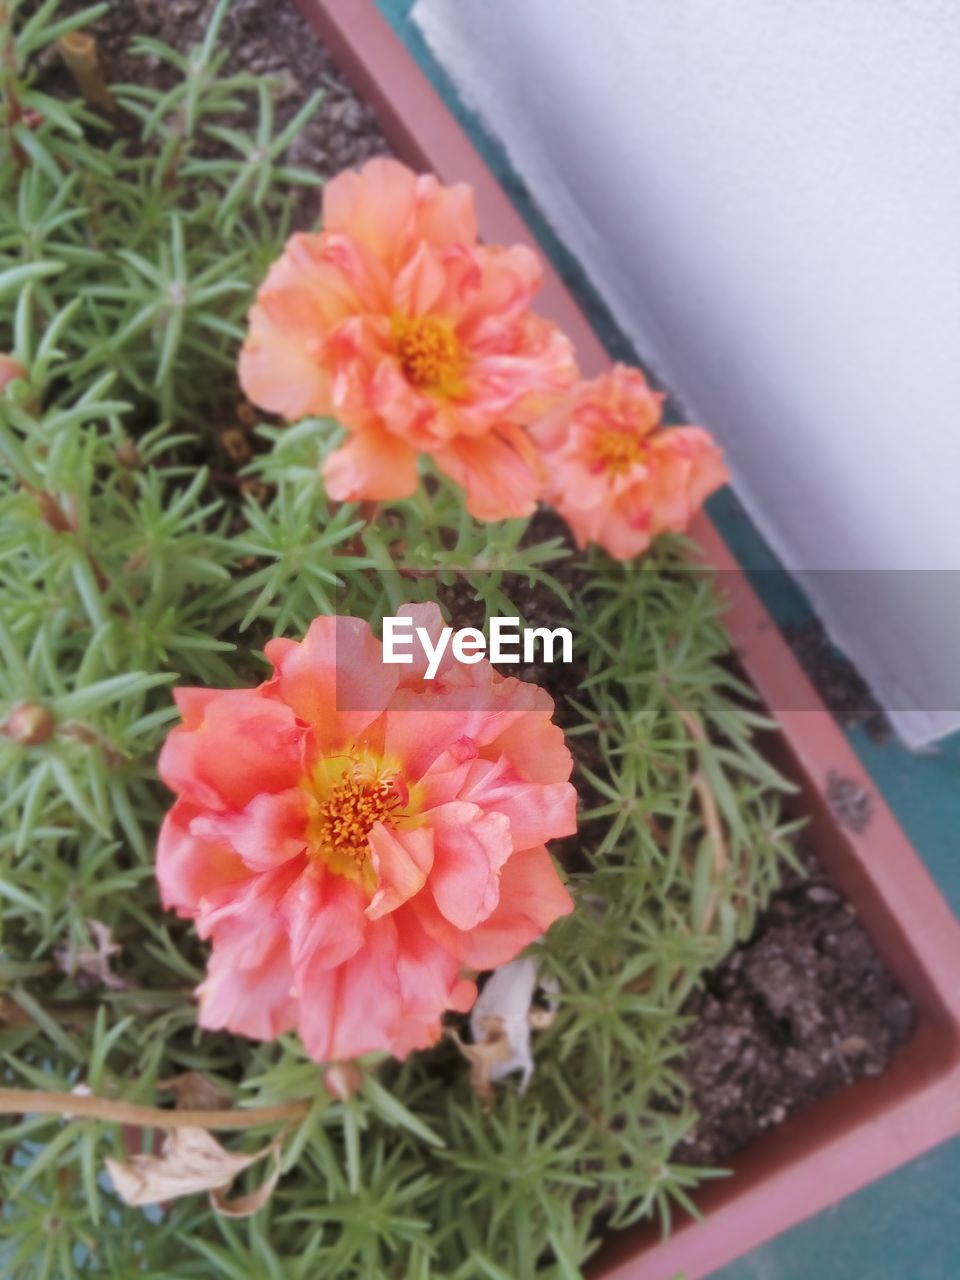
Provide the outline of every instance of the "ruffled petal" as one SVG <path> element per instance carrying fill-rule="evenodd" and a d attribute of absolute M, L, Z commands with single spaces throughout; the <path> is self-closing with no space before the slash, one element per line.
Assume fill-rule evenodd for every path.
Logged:
<path fill-rule="evenodd" d="M 481 436 L 457 438 L 448 448 L 436 451 L 433 456 L 437 467 L 465 490 L 467 510 L 480 521 L 496 521 L 527 516 L 535 510 L 543 485 L 543 469 L 534 446 L 520 429 L 508 424 Z"/>
<path fill-rule="evenodd" d="M 399 437 L 372 425 L 357 431 L 349 437 L 343 446 L 328 456 L 323 469 L 324 480 L 329 496 L 336 501 L 387 501 L 409 497 L 416 489 L 418 480 L 416 451 Z"/>
<path fill-rule="evenodd" d="M 531 787 L 528 780 L 523 779 L 508 756 L 502 755 L 496 761 L 478 758 L 456 766 L 445 772 L 433 771 L 422 782 L 425 809 L 456 799 L 474 804 L 484 811 L 495 811 L 509 818 L 513 848 L 524 849 L 576 832 L 576 790 L 567 780 Z"/>
<path fill-rule="evenodd" d="M 397 968 L 400 992 L 400 1014 L 393 1036 L 392 1051 L 397 1058 L 404 1058 L 409 1052 L 430 1047 L 440 1038 L 442 1014 L 448 1009 L 459 1012 L 468 1012 L 476 1000 L 477 990 L 475 982 L 460 978 L 460 965 L 456 958 L 426 933 L 414 912 L 407 907 L 395 916 L 399 939 L 398 961 Z"/>
<path fill-rule="evenodd" d="M 382 645 L 372 634 L 367 623 L 354 617 L 317 617 L 301 644 L 285 639 L 272 639 L 265 647 L 266 656 L 275 668 L 275 675 L 266 687 L 274 698 L 311 727 L 313 748 L 320 753 L 330 751 L 355 738 L 375 720 L 387 706 L 397 684 L 397 668 L 382 662 Z"/>
<path fill-rule="evenodd" d="M 454 800 L 423 815 L 435 834 L 434 863 L 430 879 L 430 888 L 435 902 L 442 915 L 459 929 L 468 930 L 489 916 L 499 902 L 499 871 L 513 851 L 509 820 L 501 813 L 485 812 L 477 805 Z"/>
<path fill-rule="evenodd" d="M 303 788 L 297 787 L 283 792 L 258 794 L 241 810 L 197 816 L 191 826 L 192 833 L 205 839 L 226 842 L 239 854 L 248 868 L 257 871 L 266 871 L 302 853 L 306 844 L 307 796 Z"/>
<path fill-rule="evenodd" d="M 486 660 L 472 666 L 453 663 L 433 681 L 418 681 L 405 675 L 385 717 L 385 751 L 402 762 L 409 781 L 419 780 L 449 751 L 469 745 L 469 751 L 494 759 L 505 752 L 523 776 L 533 781 L 556 782 L 568 778 L 573 762 L 564 745 L 562 731 L 549 721 L 555 706 L 549 695 L 537 686 L 509 677 L 501 677 Z"/>
<path fill-rule="evenodd" d="M 302 986 L 304 974 L 336 967 L 357 953 L 364 943 L 367 928 L 364 916 L 365 896 L 352 880 L 331 873 L 317 863 L 307 863 L 302 873 L 289 887 L 277 905 L 277 915 L 284 923 L 288 932 L 292 963 L 296 972 L 295 992 L 308 1000 L 309 994 Z"/>
<path fill-rule="evenodd" d="M 299 1030 L 309 1055 L 319 1061 L 346 1060 L 389 1048 L 396 1032 L 400 1007 L 400 980 L 398 972 L 398 939 L 394 917 L 390 915 L 369 924 L 363 947 L 346 963 L 332 969 L 309 963 L 305 965 L 301 975 L 301 989 L 306 993 L 302 1003 Z"/>
<path fill-rule="evenodd" d="M 434 832 L 428 828 L 402 829 L 389 829 L 378 822 L 370 832 L 369 840 L 372 860 L 377 873 L 378 885 L 365 913 L 369 919 L 375 919 L 394 910 L 422 889 L 432 868 L 434 859 Z"/>
<path fill-rule="evenodd" d="M 597 542 L 614 558 L 623 561 L 632 559 L 646 551 L 650 546 L 653 535 L 649 510 L 631 511 L 628 516 L 621 506 L 600 514 L 603 518 L 583 529 L 582 545 L 589 541 Z"/>
<path fill-rule="evenodd" d="M 299 780 L 303 733 L 290 707 L 266 697 L 260 690 L 224 690 L 208 700 L 198 700 L 191 706 L 194 713 L 202 701 L 202 720 L 195 721 L 195 728 L 177 727 L 170 732 L 159 757 L 158 770 L 161 779 L 173 791 L 203 807 L 218 811 L 242 808 L 261 792 L 276 792 L 295 786 Z"/>
<path fill-rule="evenodd" d="M 249 881 L 250 872 L 236 852 L 226 842 L 199 838 L 191 829 L 191 822 L 196 820 L 199 812 L 195 806 L 184 800 L 178 800 L 167 814 L 160 830 L 156 854 L 156 873 L 163 906 L 185 916 L 195 916 L 202 908 L 204 901 L 227 886 L 234 886 L 238 889 Z"/>
<path fill-rule="evenodd" d="M 239 381 L 245 395 L 257 406 L 292 421 L 311 415 L 327 415 L 333 408 L 329 376 L 307 344 L 303 333 L 291 330 L 271 319 L 263 307 L 255 305 L 250 314 L 248 335 L 240 354 L 238 366 Z"/>
<path fill-rule="evenodd" d="M 445 290 L 447 279 L 445 265 L 441 254 L 427 243 L 420 243 L 394 279 L 392 287 L 392 311 L 404 317 L 414 317 L 421 316 L 431 311 Z"/>
<path fill-rule="evenodd" d="M 525 946 L 542 936 L 554 921 L 573 911 L 573 902 L 562 883 L 545 848 L 540 847 L 516 853 L 508 859 L 501 872 L 499 904 L 489 917 L 467 931 L 454 927 L 426 895 L 419 895 L 414 904 L 421 923 L 430 936 L 454 955 L 467 967 L 479 971 L 495 968 L 515 958 Z"/>
<path fill-rule="evenodd" d="M 285 933 L 277 922 L 265 918 L 254 933 L 239 929 L 215 944 L 208 966 L 206 979 L 198 989 L 200 1026 L 210 1030 L 224 1029 L 260 1040 L 271 1040 L 296 1026 L 300 1007 L 291 990 L 293 976 Z"/>
<path fill-rule="evenodd" d="M 390 158 L 376 158 L 367 162 L 359 173 L 354 171 L 343 172 L 325 185 L 323 196 L 323 223 L 326 231 L 343 233 L 363 243 L 386 263 L 395 264 L 401 259 L 415 229 L 417 208 L 416 175 L 404 165 Z"/>
<path fill-rule="evenodd" d="M 521 426 L 528 426 L 539 419 L 549 407 L 573 385 L 577 372 L 571 343 L 559 329 L 534 315 L 527 315 L 522 321 L 505 328 L 503 320 L 489 321 L 484 349 L 475 348 L 464 395 L 467 409 L 475 417 L 482 416 L 488 423 L 509 420 Z"/>
<path fill-rule="evenodd" d="M 473 249 L 471 256 L 475 269 L 469 277 L 472 287 L 464 290 L 457 320 L 459 332 L 474 350 L 490 344 L 497 348 L 502 348 L 506 325 L 520 317 L 529 306 L 542 281 L 543 269 L 539 258 L 533 250 L 523 245 L 508 247 L 482 245 Z"/>
<path fill-rule="evenodd" d="M 400 607 L 395 616 L 410 620 L 409 637 L 405 634 L 401 652 L 412 660 L 400 667 L 399 687 L 414 687 L 421 689 L 430 663 L 430 658 L 421 633 L 425 633 L 431 652 L 436 653 L 437 647 L 446 624 L 438 605 L 433 601 L 415 604 L 407 604 Z M 436 675 L 443 678 L 456 664 L 448 642 L 437 662 Z"/>
<path fill-rule="evenodd" d="M 522 697 L 526 703 L 523 717 L 505 722 L 488 742 L 482 744 L 480 754 L 494 761 L 502 755 L 508 759 L 513 770 L 526 781 L 541 784 L 567 782 L 572 771 L 572 757 L 566 744 L 563 732 L 551 719 L 554 709 L 553 699 L 540 687 L 517 681 L 520 688 L 516 701 Z"/>
<path fill-rule="evenodd" d="M 415 235 L 435 247 L 445 249 L 457 246 L 472 246 L 476 244 L 477 232 L 473 190 L 468 184 L 442 185 L 433 174 L 423 174 L 416 178 L 416 208 Z"/>

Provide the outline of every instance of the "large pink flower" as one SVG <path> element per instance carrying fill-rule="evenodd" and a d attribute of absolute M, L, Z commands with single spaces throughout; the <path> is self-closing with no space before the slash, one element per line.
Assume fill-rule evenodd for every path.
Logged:
<path fill-rule="evenodd" d="M 247 396 L 258 405 L 293 420 L 311 414 L 335 416 L 351 433 L 346 444 L 329 458 L 324 471 L 330 496 L 338 500 L 403 498 L 417 485 L 417 454 L 423 452 L 466 490 L 468 508 L 480 519 L 493 520 L 532 512 L 543 478 L 523 428 L 574 381 L 576 372 L 569 340 L 529 309 L 541 279 L 540 261 L 526 246 L 506 248 L 478 244 L 472 191 L 464 184 L 446 188 L 430 175 L 418 176 L 394 160 L 376 159 L 331 181 L 324 190 L 322 233 L 295 235 L 270 271 L 251 312 L 249 335 L 240 358 L 240 379 Z"/>
<path fill-rule="evenodd" d="M 469 1010 L 477 988 L 462 972 L 505 964 L 573 906 L 544 846 L 547 840 L 575 831 L 575 792 L 570 784 L 571 760 L 545 691 L 496 674 L 487 662 L 466 666 L 447 658 L 436 679 L 427 682 L 422 652 L 411 666 L 384 665 L 380 643 L 359 619 L 325 617 L 315 620 L 302 644 L 279 638 L 266 645 L 274 676 L 250 690 L 178 689 L 176 696 L 183 722 L 168 737 L 159 761 L 160 776 L 178 797 L 161 830 L 156 870 L 164 905 L 191 919 L 213 946 L 206 980 L 199 989 L 201 1025 L 268 1039 L 297 1026 L 310 1055 L 324 1062 L 387 1049 L 399 1057 L 436 1042 L 444 1009 Z M 403 610 L 435 636 L 443 622 L 435 604 Z"/>
<path fill-rule="evenodd" d="M 661 423 L 663 395 L 652 390 L 639 370 L 616 364 L 608 373 L 580 385 L 567 399 L 551 408 L 531 430 L 549 472 L 545 498 L 569 524 L 579 546 L 594 542 L 622 561 L 642 553 L 658 533 L 684 531 L 708 495 L 729 479 L 720 450 L 706 430 L 690 426 L 664 428 Z"/>

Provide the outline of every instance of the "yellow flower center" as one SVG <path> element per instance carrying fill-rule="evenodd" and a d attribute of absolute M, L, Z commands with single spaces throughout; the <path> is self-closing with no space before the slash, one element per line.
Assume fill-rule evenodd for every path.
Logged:
<path fill-rule="evenodd" d="M 648 450 L 645 438 L 625 429 L 608 429 L 600 433 L 593 445 L 595 469 L 607 471 L 614 476 L 622 475 L 645 460 Z"/>
<path fill-rule="evenodd" d="M 307 834 L 309 854 L 323 861 L 332 872 L 353 880 L 372 895 L 378 878 L 370 855 L 369 834 L 378 822 L 393 826 L 409 817 L 409 791 L 399 769 L 391 767 L 366 751 L 322 758 L 304 784 L 310 794 Z"/>
<path fill-rule="evenodd" d="M 454 398 L 461 393 L 464 358 L 462 348 L 451 320 L 433 314 L 414 317 L 393 316 L 392 333 L 395 352 L 405 375 L 409 382 L 422 391 L 445 399 Z"/>

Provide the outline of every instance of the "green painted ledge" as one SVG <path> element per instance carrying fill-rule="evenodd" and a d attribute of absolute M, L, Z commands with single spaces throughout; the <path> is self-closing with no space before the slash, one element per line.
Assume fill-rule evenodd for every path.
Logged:
<path fill-rule="evenodd" d="M 930 1153 L 715 1274 L 714 1280 L 958 1280 L 960 1269 L 960 1144 L 959 1140 Z M 847 736 L 956 912 L 960 907 L 960 734 L 922 754 L 911 753 L 895 742 L 876 744 L 860 729 Z M 436 62 L 409 17 L 416 0 L 376 0 L 381 9 L 493 168 L 541 245 L 577 297 L 613 355 L 629 360 L 633 353 L 579 265 L 558 240 L 511 168 L 504 150 L 463 107 L 448 76 Z M 728 491 L 710 503 L 710 513 L 777 619 L 794 618 L 810 607 L 780 569 L 736 498 Z"/>

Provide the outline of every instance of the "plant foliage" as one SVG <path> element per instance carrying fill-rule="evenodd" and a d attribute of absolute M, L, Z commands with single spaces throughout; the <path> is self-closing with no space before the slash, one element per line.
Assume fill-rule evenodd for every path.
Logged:
<path fill-rule="evenodd" d="M 0 809 L 0 1035 L 4 1086 L 93 1092 L 153 1104 L 159 1081 L 192 1069 L 217 1080 L 241 1107 L 308 1098 L 309 1113 L 285 1139 L 284 1176 L 269 1205 L 244 1222 L 218 1217 L 200 1195 L 148 1212 L 121 1205 L 102 1171 L 104 1155 L 123 1157 L 129 1135 L 102 1121 L 29 1114 L 5 1126 L 0 1271 L 23 1280 L 92 1276 L 494 1280 L 579 1276 L 601 1233 L 656 1213 L 665 1224 L 704 1172 L 675 1166 L 670 1154 L 692 1120 L 679 1067 L 681 1005 L 700 975 L 748 932 L 790 843 L 778 800 L 785 787 L 755 746 L 765 726 L 732 668 L 715 588 L 672 542 L 627 571 L 597 554 L 580 574 L 565 573 L 566 547 L 517 521 L 483 527 L 464 514 L 455 494 L 429 476 L 417 498 L 372 512 L 327 501 L 319 465 L 338 437 L 332 422 L 255 426 L 233 374 L 245 308 L 287 233 L 293 189 L 317 180 L 286 165 L 285 151 L 317 100 L 277 134 L 270 79 L 221 74 L 216 38 L 226 5 L 217 5 L 204 43 L 187 56 L 145 39 L 138 48 L 178 72 L 175 88 L 114 87 L 125 132 L 84 105 L 43 94 L 34 75 L 44 49 L 107 7 L 61 19 L 54 0 L 36 6 L 1 4 L 0 344 L 26 371 L 0 395 L 0 767 L 5 783 Z M 541 944 L 543 969 L 558 981 L 560 1013 L 535 1043 L 537 1070 L 524 1097 L 509 1082 L 485 1111 L 452 1043 L 407 1061 L 370 1063 L 360 1092 L 337 1101 L 293 1037 L 267 1045 L 197 1030 L 191 992 L 202 974 L 203 952 L 191 930 L 161 911 L 152 874 L 153 843 L 167 799 L 155 779 L 155 752 L 172 719 L 171 683 L 241 684 L 261 678 L 263 642 L 273 634 L 300 635 L 318 612 L 354 612 L 374 622 L 398 603 L 454 588 L 465 567 L 481 613 L 523 613 L 537 592 L 570 611 L 583 681 L 562 704 L 585 801 L 581 836 L 568 861 L 578 909 Z M 90 920 L 104 923 L 121 949 L 111 962 L 121 982 L 105 985 L 81 963 L 93 944 Z M 258 103 L 259 124 L 250 135 L 231 126 L 231 113 L 246 96 Z"/>

